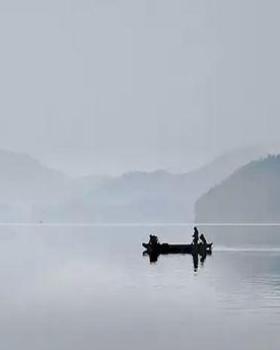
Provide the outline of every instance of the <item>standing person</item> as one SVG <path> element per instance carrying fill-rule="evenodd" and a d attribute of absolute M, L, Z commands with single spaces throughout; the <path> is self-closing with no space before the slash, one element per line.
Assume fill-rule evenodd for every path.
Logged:
<path fill-rule="evenodd" d="M 193 237 L 193 245 L 196 246 L 197 246 L 199 238 L 199 232 L 197 228 L 198 227 L 194 227 L 194 233 L 192 237 Z"/>

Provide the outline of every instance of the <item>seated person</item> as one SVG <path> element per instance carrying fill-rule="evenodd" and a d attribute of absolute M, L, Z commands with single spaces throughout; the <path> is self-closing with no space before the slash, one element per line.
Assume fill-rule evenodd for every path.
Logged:
<path fill-rule="evenodd" d="M 157 246 L 155 245 L 159 244 L 159 241 L 157 236 L 155 235 L 150 235 L 150 237 L 149 244 L 153 246 Z"/>

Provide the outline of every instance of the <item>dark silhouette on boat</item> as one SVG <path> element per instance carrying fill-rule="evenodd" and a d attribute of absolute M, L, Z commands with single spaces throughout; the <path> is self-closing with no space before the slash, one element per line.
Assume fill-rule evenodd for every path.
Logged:
<path fill-rule="evenodd" d="M 205 236 L 201 233 L 200 237 L 197 229 L 198 228 L 194 227 L 193 242 L 190 244 L 176 244 L 160 243 L 156 235 L 150 235 L 150 239 L 148 243 L 142 243 L 142 246 L 146 249 L 143 254 L 145 255 L 149 255 L 151 262 L 156 262 L 159 255 L 172 254 L 192 254 L 194 258 L 194 261 L 198 261 L 198 256 L 200 256 L 200 260 L 202 265 L 207 255 L 212 255 L 212 249 L 213 243 L 207 243 Z"/>
<path fill-rule="evenodd" d="M 201 255 L 205 252 L 207 253 L 211 253 L 212 251 L 212 243 L 207 243 L 206 247 L 204 245 L 200 243 L 195 247 L 191 244 L 176 244 L 160 243 L 156 246 L 152 246 L 148 243 L 142 243 L 143 247 L 145 248 L 148 253 L 152 253 L 156 252 L 159 254 L 190 254 L 197 253 Z"/>

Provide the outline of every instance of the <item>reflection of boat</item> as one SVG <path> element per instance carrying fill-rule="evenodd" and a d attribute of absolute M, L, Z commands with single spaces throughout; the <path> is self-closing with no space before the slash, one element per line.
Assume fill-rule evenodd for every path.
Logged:
<path fill-rule="evenodd" d="M 159 243 L 155 245 L 153 245 L 149 243 L 142 243 L 142 246 L 147 250 L 145 251 L 149 254 L 158 254 L 156 255 L 163 254 L 197 254 L 201 255 L 210 254 L 212 253 L 212 247 L 213 243 L 209 243 L 205 244 L 200 243 L 195 246 L 192 244 L 188 244 L 184 245 L 182 244 L 177 244 Z"/>

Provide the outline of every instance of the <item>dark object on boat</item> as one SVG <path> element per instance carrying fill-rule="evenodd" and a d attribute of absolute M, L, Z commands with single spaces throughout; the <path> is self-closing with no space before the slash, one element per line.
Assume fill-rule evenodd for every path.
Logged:
<path fill-rule="evenodd" d="M 207 243 L 205 236 L 202 233 L 200 236 L 201 241 L 199 243 L 199 233 L 197 228 L 195 226 L 193 237 L 193 244 L 175 244 L 161 243 L 156 235 L 150 235 L 149 243 L 142 243 L 142 246 L 146 249 L 143 253 L 143 255 L 148 255 L 151 263 L 155 263 L 158 259 L 159 255 L 164 254 L 191 254 L 193 258 L 194 268 L 196 272 L 198 267 L 199 255 L 201 264 L 202 266 L 207 256 L 212 254 L 212 243 Z"/>
<path fill-rule="evenodd" d="M 212 247 L 213 243 L 209 243 L 205 244 L 199 243 L 197 245 L 191 244 L 185 244 L 187 245 L 179 244 L 171 244 L 165 243 L 153 245 L 149 243 L 142 243 L 142 246 L 146 249 L 146 253 L 149 254 L 158 254 L 156 255 L 163 254 L 197 254 L 202 255 L 209 254 L 209 256 L 212 252 Z"/>

